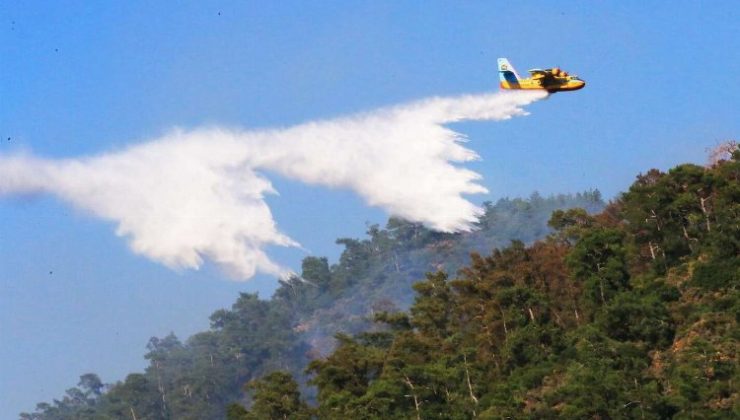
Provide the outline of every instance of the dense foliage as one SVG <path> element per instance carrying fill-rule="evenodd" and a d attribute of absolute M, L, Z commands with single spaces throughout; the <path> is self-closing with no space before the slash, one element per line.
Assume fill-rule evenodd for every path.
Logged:
<path fill-rule="evenodd" d="M 231 309 L 218 311 L 211 316 L 212 328 L 181 343 L 176 337 L 153 338 L 148 345 L 150 365 L 143 374 L 132 374 L 117 384 L 106 386 L 93 374 L 84 375 L 62 400 L 39 404 L 35 413 L 21 415 L 27 419 L 138 418 L 156 419 L 357 418 L 740 418 L 737 359 L 740 264 L 740 151 L 708 168 L 683 164 L 665 173 L 653 170 L 639 176 L 629 190 L 599 213 L 602 207 L 598 193 L 544 198 L 534 195 L 528 200 L 504 200 L 488 205 L 476 232 L 455 235 L 435 233 L 415 224 L 391 219 L 385 229 L 371 225 L 366 240 L 340 239 L 346 248 L 337 264 L 329 266 L 327 259 L 310 257 L 303 262 L 302 279 L 284 283 L 269 302 L 243 293 Z"/>
<path fill-rule="evenodd" d="M 554 212 L 550 222 L 556 233 L 528 247 L 519 241 L 486 257 L 473 255 L 471 264 L 451 280 L 444 272 L 428 273 L 426 280 L 415 284 L 416 299 L 408 312 L 381 313 L 375 318 L 387 327 L 351 337 L 341 336 L 338 348 L 330 356 L 310 362 L 308 369 L 318 390 L 317 417 L 329 419 L 356 418 L 659 418 L 740 418 L 737 356 L 740 310 L 740 152 L 735 152 L 734 160 L 706 168 L 684 164 L 664 173 L 653 170 L 639 177 L 627 193 L 596 217 L 578 209 Z"/>
<path fill-rule="evenodd" d="M 547 221 L 552 210 L 582 206 L 596 212 L 604 206 L 598 191 L 574 195 L 562 195 L 544 198 L 535 193 L 528 199 L 503 199 L 494 204 L 486 203 L 480 226 L 475 232 L 453 235 L 433 232 L 417 224 L 391 218 L 385 229 L 370 225 L 367 240 L 339 239 L 345 248 L 338 262 L 331 266 L 326 258 L 308 257 L 302 263 L 302 278 L 282 284 L 270 300 L 260 300 L 255 294 L 242 294 L 230 309 L 216 311 L 211 317 L 211 329 L 193 336 L 183 343 L 173 335 L 162 338 L 152 338 L 147 346 L 149 366 L 144 373 L 131 374 L 121 382 L 105 386 L 95 374 L 85 375 L 78 386 L 69 390 L 61 399 L 39 405 L 34 414 L 24 414 L 25 418 L 42 419 L 129 418 L 222 418 L 228 404 L 239 401 L 247 402 L 256 389 L 241 390 L 244 383 L 276 370 L 288 371 L 295 376 L 310 399 L 316 391 L 306 386 L 305 366 L 313 359 L 329 353 L 335 346 L 334 333 L 357 333 L 371 326 L 373 313 L 408 308 L 413 299 L 412 283 L 424 277 L 424 272 L 444 269 L 454 272 L 468 261 L 470 252 L 487 250 L 506 245 L 513 237 L 530 243 L 550 232 Z"/>
<path fill-rule="evenodd" d="M 666 174 L 653 170 L 641 176 L 621 198 L 595 217 L 580 209 L 554 212 L 550 222 L 556 233 L 528 247 L 517 241 L 485 258 L 474 253 L 471 264 L 451 280 L 443 271 L 428 274 L 425 281 L 414 284 L 415 300 L 409 311 L 378 313 L 376 320 L 387 327 L 352 336 L 340 335 L 338 348 L 327 357 L 310 362 L 308 369 L 319 392 L 315 415 L 320 418 L 598 418 L 739 418 L 737 353 L 740 265 L 740 151 L 731 162 L 721 162 L 710 168 L 682 164 Z"/>

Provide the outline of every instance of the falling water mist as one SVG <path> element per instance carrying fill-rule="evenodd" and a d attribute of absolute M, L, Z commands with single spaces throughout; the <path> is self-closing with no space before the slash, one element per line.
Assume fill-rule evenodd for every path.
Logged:
<path fill-rule="evenodd" d="M 0 195 L 50 193 L 95 216 L 116 223 L 116 235 L 125 237 L 133 251 L 172 268 L 197 269 L 207 259 L 218 265 L 233 279 L 247 280 L 259 272 L 282 277 L 290 275 L 291 270 L 273 261 L 263 250 L 270 245 L 294 247 L 300 244 L 279 230 L 264 197 L 276 192 L 263 172 L 274 172 L 307 184 L 350 189 L 372 206 L 380 207 L 390 214 L 424 224 L 433 229 L 449 232 L 469 230 L 482 210 L 466 199 L 464 195 L 486 192 L 477 173 L 458 165 L 478 158 L 477 154 L 463 145 L 464 136 L 448 128 L 444 124 L 466 120 L 503 120 L 526 114 L 523 107 L 548 95 L 543 92 L 521 91 L 428 99 L 341 118 L 311 122 L 284 129 L 262 130 L 237 130 L 211 127 L 185 131 L 177 129 L 162 137 L 116 152 L 87 157 L 52 160 L 25 154 L 0 155 Z"/>

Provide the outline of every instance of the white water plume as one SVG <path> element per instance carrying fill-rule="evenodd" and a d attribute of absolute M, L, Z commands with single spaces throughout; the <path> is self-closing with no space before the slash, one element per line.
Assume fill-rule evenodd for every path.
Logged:
<path fill-rule="evenodd" d="M 219 128 L 206 128 L 189 131 L 176 130 L 166 136 L 116 152 L 81 158 L 52 160 L 22 154 L 0 155 L 0 195 L 41 192 L 53 194 L 98 217 L 118 224 L 116 233 L 127 238 L 133 251 L 173 268 L 199 268 L 205 258 L 214 262 L 235 279 L 248 279 L 258 272 L 279 276 L 290 275 L 290 271 L 271 260 L 263 251 L 267 245 L 298 246 L 297 242 L 280 232 L 263 195 L 275 192 L 270 182 L 260 171 L 272 171 L 305 183 L 337 188 L 349 188 L 364 198 L 369 205 L 381 207 L 389 213 L 443 231 L 468 231 L 482 210 L 464 198 L 465 194 L 483 193 L 487 190 L 478 183 L 479 174 L 454 164 L 478 159 L 477 153 L 462 146 L 463 137 L 443 124 L 464 120 L 502 120 L 527 113 L 521 107 L 545 97 L 546 93 L 521 91 L 445 98 L 434 98 L 343 118 L 306 123 L 285 129 L 242 131 Z"/>

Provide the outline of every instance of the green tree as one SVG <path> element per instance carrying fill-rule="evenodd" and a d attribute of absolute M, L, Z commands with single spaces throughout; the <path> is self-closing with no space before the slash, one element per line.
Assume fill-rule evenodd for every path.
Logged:
<path fill-rule="evenodd" d="M 595 228 L 585 233 L 566 258 L 567 263 L 575 279 L 584 282 L 586 292 L 592 304 L 597 306 L 604 305 L 618 293 L 629 288 L 629 276 L 626 258 L 626 250 L 623 243 L 624 233 L 616 228 Z"/>
<path fill-rule="evenodd" d="M 289 373 L 279 371 L 275 371 L 259 379 L 251 381 L 244 387 L 246 391 L 254 392 L 251 408 L 247 410 L 234 405 L 229 407 L 227 418 L 234 420 L 242 419 L 246 420 L 271 419 L 293 419 L 298 420 L 311 418 L 311 412 L 307 405 L 301 398 L 297 383 Z"/>

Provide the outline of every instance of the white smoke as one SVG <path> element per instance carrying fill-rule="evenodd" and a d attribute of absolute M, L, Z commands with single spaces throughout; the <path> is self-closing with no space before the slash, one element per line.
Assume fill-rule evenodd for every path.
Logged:
<path fill-rule="evenodd" d="M 339 119 L 307 123 L 281 130 L 244 131 L 210 128 L 186 132 L 177 130 L 166 136 L 114 153 L 76 159 L 48 160 L 26 155 L 0 156 L 0 195 L 40 192 L 51 193 L 101 218 L 117 223 L 117 235 L 127 237 L 132 251 L 173 268 L 199 268 L 205 257 L 220 266 L 235 279 L 248 279 L 258 272 L 284 277 L 292 272 L 271 260 L 263 251 L 267 245 L 298 246 L 296 242 L 279 231 L 264 198 L 264 194 L 275 193 L 270 181 L 258 172 L 266 169 L 306 183 L 353 190 L 373 206 L 381 207 L 389 213 L 443 231 L 468 231 L 481 211 L 462 195 L 487 192 L 478 182 L 480 174 L 452 164 L 477 159 L 477 153 L 462 146 L 463 136 L 442 125 L 463 120 L 500 120 L 526 114 L 522 107 L 545 97 L 546 93 L 521 91 L 450 98 L 436 98 Z"/>

